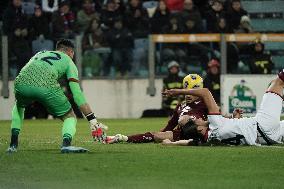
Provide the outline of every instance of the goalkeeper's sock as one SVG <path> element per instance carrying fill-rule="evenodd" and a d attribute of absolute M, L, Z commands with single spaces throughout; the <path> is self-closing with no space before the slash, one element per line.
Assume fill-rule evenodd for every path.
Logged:
<path fill-rule="evenodd" d="M 68 136 L 68 134 L 65 134 L 63 137 L 63 141 L 62 146 L 64 147 L 71 146 L 71 142 L 72 140 L 71 136 Z"/>
<path fill-rule="evenodd" d="M 146 132 L 148 133 L 134 135 L 128 136 L 127 135 L 128 139 L 127 142 L 132 143 L 144 143 L 153 142 L 154 140 L 154 135 L 149 132 Z"/>
<path fill-rule="evenodd" d="M 63 123 L 62 132 L 63 142 L 63 146 L 70 146 L 71 144 L 72 139 L 74 136 L 76 132 L 76 125 L 77 121 L 75 117 L 69 117 L 71 118 L 66 118 Z"/>
<path fill-rule="evenodd" d="M 18 137 L 20 130 L 16 128 L 12 128 L 14 129 L 11 129 L 11 138 L 10 147 L 14 146 L 15 147 L 17 148 L 18 146 Z"/>
<path fill-rule="evenodd" d="M 11 139 L 10 146 L 14 146 L 17 147 L 18 145 L 18 136 L 22 126 L 24 117 L 24 108 L 19 107 L 15 104 L 12 110 L 12 115 L 11 132 Z"/>

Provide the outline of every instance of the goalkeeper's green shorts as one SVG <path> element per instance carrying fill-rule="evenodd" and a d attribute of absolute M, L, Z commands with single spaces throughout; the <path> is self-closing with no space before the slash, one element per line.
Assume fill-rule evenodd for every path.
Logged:
<path fill-rule="evenodd" d="M 45 106 L 49 113 L 57 117 L 63 116 L 64 115 L 71 110 L 71 105 L 64 93 L 62 89 L 60 87 L 56 88 L 50 88 L 38 87 L 23 85 L 16 85 L 14 89 L 14 90 L 17 106 L 24 107 L 25 107 L 30 104 L 34 101 L 40 102 L 41 104 Z"/>

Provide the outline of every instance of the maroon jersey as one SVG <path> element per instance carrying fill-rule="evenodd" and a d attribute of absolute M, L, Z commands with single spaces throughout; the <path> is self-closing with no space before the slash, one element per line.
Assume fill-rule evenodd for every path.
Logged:
<path fill-rule="evenodd" d="M 180 117 L 180 116 L 187 115 L 191 116 L 195 118 L 201 118 L 205 120 L 207 120 L 208 109 L 207 108 L 205 104 L 202 100 L 197 100 L 191 103 L 187 103 L 185 102 L 177 105 L 176 109 L 175 109 L 171 118 L 168 122 L 166 126 L 166 127 L 161 130 L 163 132 L 167 131 L 171 131 L 178 125 L 178 121 Z"/>

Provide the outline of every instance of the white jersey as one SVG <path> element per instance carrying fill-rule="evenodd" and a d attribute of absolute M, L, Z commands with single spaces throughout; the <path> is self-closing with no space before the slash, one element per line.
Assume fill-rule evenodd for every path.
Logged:
<path fill-rule="evenodd" d="M 242 135 L 244 138 L 240 141 L 242 145 L 243 144 L 254 145 L 266 144 L 258 129 L 264 134 L 266 139 L 271 143 L 282 143 L 284 136 L 284 121 L 280 121 L 280 117 L 282 108 L 282 104 L 283 100 L 281 96 L 275 93 L 271 92 L 264 93 L 264 95 L 259 109 L 255 117 L 248 118 L 232 119 L 226 118 L 220 115 L 208 115 L 209 127 L 208 139 L 215 137 L 220 140 L 234 138 L 238 135 Z"/>
<path fill-rule="evenodd" d="M 208 139 L 210 140 L 210 138 L 215 137 L 220 140 L 228 139 L 232 139 L 238 136 L 243 136 L 244 138 L 240 140 L 241 144 L 256 145 L 257 145 L 256 141 L 257 137 L 257 123 L 255 118 L 256 117 L 236 119 L 238 118 L 232 119 L 226 118 L 221 115 L 208 115 L 209 127 L 210 130 Z"/>

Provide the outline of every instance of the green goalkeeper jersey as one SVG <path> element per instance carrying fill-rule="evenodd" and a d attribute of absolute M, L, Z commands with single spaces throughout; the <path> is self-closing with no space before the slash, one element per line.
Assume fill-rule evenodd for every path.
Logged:
<path fill-rule="evenodd" d="M 77 68 L 72 60 L 69 56 L 62 52 L 58 51 L 41 51 L 32 57 L 29 61 L 23 68 L 18 75 L 15 80 L 15 85 L 22 85 L 38 87 L 51 88 L 56 88 L 60 87 L 58 80 L 65 74 L 68 80 L 78 82 L 78 72 Z"/>

